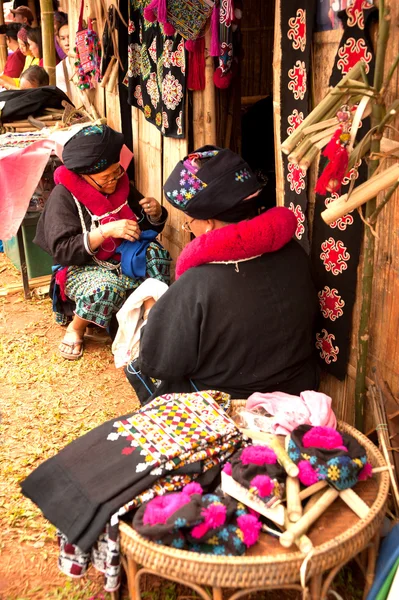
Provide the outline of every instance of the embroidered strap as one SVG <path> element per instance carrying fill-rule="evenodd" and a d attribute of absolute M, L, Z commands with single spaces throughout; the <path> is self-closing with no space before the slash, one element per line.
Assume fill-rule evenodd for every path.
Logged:
<path fill-rule="evenodd" d="M 81 204 L 76 197 L 72 194 L 74 200 L 77 207 L 82 228 L 84 236 L 86 236 L 87 242 L 88 244 L 88 234 L 86 226 L 83 215 Z M 106 269 L 111 271 L 116 270 L 120 272 L 120 265 L 116 264 L 116 265 L 106 261 L 102 261 L 92 254 L 93 260 L 100 266 Z M 85 207 L 92 220 L 92 224 L 91 231 L 97 230 L 98 225 L 94 225 L 95 221 L 94 215 Z M 102 218 L 101 216 L 97 218 Z M 120 206 L 118 210 L 120 210 Z M 88 248 L 85 249 L 88 250 Z"/>

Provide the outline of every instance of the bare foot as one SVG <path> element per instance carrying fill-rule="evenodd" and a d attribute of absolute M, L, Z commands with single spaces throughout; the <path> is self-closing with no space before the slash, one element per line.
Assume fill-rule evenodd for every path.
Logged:
<path fill-rule="evenodd" d="M 66 355 L 76 356 L 80 356 L 82 352 L 82 348 L 83 342 L 84 331 L 78 330 L 73 327 L 73 323 L 69 324 L 64 337 L 59 347 L 60 352 Z"/>

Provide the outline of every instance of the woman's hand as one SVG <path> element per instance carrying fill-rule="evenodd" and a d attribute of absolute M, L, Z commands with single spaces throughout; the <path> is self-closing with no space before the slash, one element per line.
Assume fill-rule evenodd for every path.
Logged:
<path fill-rule="evenodd" d="M 162 214 L 162 208 L 159 202 L 154 198 L 150 197 L 146 197 L 139 201 L 139 202 L 147 216 L 151 218 L 155 221 L 159 220 Z"/>
<path fill-rule="evenodd" d="M 141 232 L 139 227 L 136 221 L 127 219 L 123 219 L 116 221 L 111 221 L 105 224 L 100 226 L 99 230 L 101 235 L 105 238 L 111 237 L 134 241 L 139 239 Z"/>

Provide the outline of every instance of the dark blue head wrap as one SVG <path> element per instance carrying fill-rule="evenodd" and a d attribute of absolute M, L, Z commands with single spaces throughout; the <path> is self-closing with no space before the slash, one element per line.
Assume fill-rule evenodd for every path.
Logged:
<path fill-rule="evenodd" d="M 62 157 L 65 167 L 70 170 L 78 174 L 93 174 L 102 172 L 112 165 L 118 163 L 120 159 L 120 153 L 124 143 L 124 138 L 123 134 L 112 129 L 106 125 L 91 125 L 82 129 L 76 134 L 65 144 Z"/>

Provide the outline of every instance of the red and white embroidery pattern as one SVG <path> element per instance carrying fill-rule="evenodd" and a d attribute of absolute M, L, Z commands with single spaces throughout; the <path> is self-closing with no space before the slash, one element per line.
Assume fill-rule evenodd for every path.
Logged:
<path fill-rule="evenodd" d="M 183 96 L 182 86 L 176 78 L 169 72 L 165 77 L 162 83 L 162 97 L 163 101 L 167 108 L 171 110 L 175 110 L 178 105 L 182 100 Z"/>
<path fill-rule="evenodd" d="M 287 34 L 288 39 L 292 39 L 292 45 L 295 50 L 299 50 L 304 51 L 306 46 L 306 10 L 298 9 L 296 13 L 296 17 L 289 18 L 288 24 L 290 28 Z"/>
<path fill-rule="evenodd" d="M 346 248 L 341 240 L 336 241 L 331 237 L 321 244 L 322 253 L 320 255 L 320 259 L 322 260 L 326 270 L 334 275 L 338 275 L 347 269 L 347 262 L 350 258 L 350 254 L 348 253 Z"/>
<path fill-rule="evenodd" d="M 157 61 L 157 39 L 155 36 L 151 44 L 148 49 L 148 52 L 151 58 L 156 65 Z"/>
<path fill-rule="evenodd" d="M 303 100 L 307 89 L 307 75 L 306 71 L 305 62 L 297 60 L 293 68 L 288 71 L 288 75 L 291 80 L 288 84 L 288 88 L 293 92 L 294 97 L 297 101 L 299 99 Z"/>
<path fill-rule="evenodd" d="M 131 20 L 129 20 L 128 25 L 128 33 L 129 35 L 135 32 L 135 26 L 133 21 Z"/>
<path fill-rule="evenodd" d="M 156 108 L 158 104 L 159 100 L 159 91 L 157 83 L 156 74 L 157 73 L 152 72 L 149 77 L 147 81 L 146 86 L 147 92 L 150 97 L 152 106 Z"/>
<path fill-rule="evenodd" d="M 298 194 L 302 193 L 300 192 L 305 189 L 305 181 L 304 179 L 305 175 L 303 171 L 296 165 L 292 163 L 288 163 L 287 167 L 289 172 L 287 175 L 287 179 L 289 182 L 291 191 L 295 191 Z"/>
<path fill-rule="evenodd" d="M 288 116 L 288 122 L 290 126 L 287 129 L 287 135 L 290 135 L 302 122 L 304 118 L 303 112 L 298 112 L 298 110 L 294 109 L 291 115 Z"/>
<path fill-rule="evenodd" d="M 337 63 L 337 68 L 341 70 L 342 74 L 348 73 L 351 68 L 361 60 L 365 63 L 365 70 L 367 74 L 369 71 L 369 64 L 372 59 L 372 53 L 368 50 L 364 39 L 358 39 L 357 41 L 351 37 L 346 41 L 344 46 L 339 49 L 338 54 L 340 58 Z"/>
<path fill-rule="evenodd" d="M 364 21 L 363 8 L 370 7 L 370 3 L 366 0 L 352 0 L 352 5 L 345 9 L 348 16 L 347 24 L 350 28 L 356 25 L 361 29 L 364 30 Z"/>
<path fill-rule="evenodd" d="M 137 105 L 141 107 L 143 106 L 143 100 L 141 87 L 142 86 L 138 85 L 135 87 L 134 96 L 137 101 Z"/>
<path fill-rule="evenodd" d="M 169 128 L 168 117 L 167 113 L 164 110 L 162 113 L 162 133 L 164 133 L 166 129 L 168 129 Z"/>
<path fill-rule="evenodd" d="M 296 206 L 291 202 L 289 206 L 289 210 L 291 210 L 294 214 L 297 220 L 297 226 L 295 234 L 296 238 L 300 240 L 302 239 L 302 236 L 305 230 L 305 228 L 303 224 L 305 221 L 305 216 L 300 205 L 296 205 Z"/>
<path fill-rule="evenodd" d="M 185 73 L 185 60 L 184 43 L 183 38 L 179 43 L 176 51 L 172 52 L 173 40 L 168 39 L 164 41 L 163 56 L 163 65 L 165 68 L 169 68 L 173 66 L 180 68 L 183 74 Z"/>
<path fill-rule="evenodd" d="M 330 228 L 334 229 L 334 228 L 338 227 L 338 229 L 342 231 L 346 230 L 346 227 L 353 224 L 354 220 L 351 214 L 354 211 L 350 211 L 350 213 L 339 218 L 335 221 L 330 224 Z M 325 199 L 325 205 L 327 208 L 330 203 L 335 201 L 340 195 L 336 193 L 331 193 L 331 196 Z"/>
<path fill-rule="evenodd" d="M 316 334 L 316 347 L 320 352 L 320 356 L 327 364 L 331 364 L 331 362 L 336 362 L 339 351 L 339 347 L 332 344 L 335 340 L 335 336 L 332 334 L 328 334 L 327 329 L 322 329 L 321 333 Z"/>
<path fill-rule="evenodd" d="M 128 49 L 128 71 L 127 73 L 128 77 L 136 77 L 140 75 L 141 69 L 141 49 L 139 44 L 129 44 Z"/>
<path fill-rule="evenodd" d="M 221 0 L 220 5 L 220 11 L 219 22 L 227 27 L 229 27 L 234 19 L 234 10 L 233 3 L 229 0 Z"/>
<path fill-rule="evenodd" d="M 176 118 L 177 130 L 177 135 L 182 135 L 182 125 L 183 113 L 181 110 L 179 113 L 179 117 Z"/>
<path fill-rule="evenodd" d="M 362 160 L 358 161 L 356 165 L 347 172 L 342 180 L 342 185 L 348 185 L 352 180 L 352 179 L 356 180 L 359 176 L 358 168 L 361 166 Z"/>
<path fill-rule="evenodd" d="M 343 315 L 343 310 L 345 303 L 342 299 L 342 297 L 338 295 L 338 290 L 334 288 L 331 289 L 326 285 L 323 290 L 318 292 L 318 296 L 319 298 L 321 311 L 324 317 L 334 321 Z"/>

